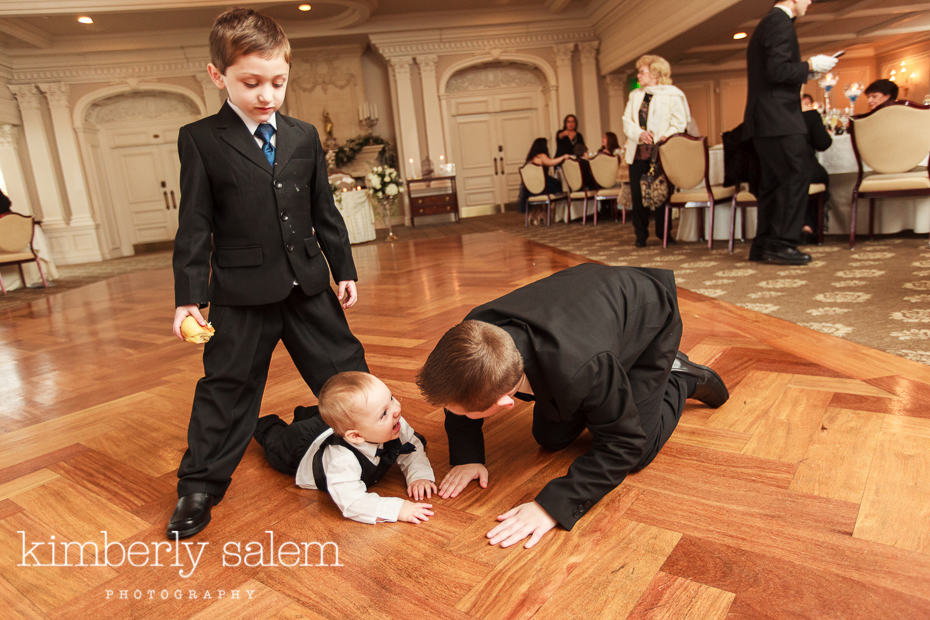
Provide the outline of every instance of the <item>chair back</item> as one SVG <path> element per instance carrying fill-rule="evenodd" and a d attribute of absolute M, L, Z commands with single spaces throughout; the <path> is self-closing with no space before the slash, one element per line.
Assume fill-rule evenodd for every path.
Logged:
<path fill-rule="evenodd" d="M 591 172 L 597 184 L 602 188 L 611 188 L 617 185 L 617 176 L 620 164 L 619 156 L 602 153 L 598 153 L 590 161 Z"/>
<path fill-rule="evenodd" d="M 930 106 L 924 106 L 907 101 L 898 101 L 884 106 L 866 114 L 853 117 L 850 122 L 850 132 L 857 161 L 866 164 L 879 173 L 899 173 L 908 171 L 919 164 L 930 152 Z"/>
<path fill-rule="evenodd" d="M 524 185 L 531 194 L 540 194 L 544 193 L 546 188 L 545 177 L 545 173 L 542 166 L 529 162 L 519 169 L 520 175 Z"/>
<path fill-rule="evenodd" d="M 690 189 L 704 183 L 707 177 L 708 167 L 708 149 L 706 136 L 696 137 L 683 133 L 679 133 L 671 136 L 659 143 L 659 156 L 662 167 L 671 184 L 680 189 Z"/>
<path fill-rule="evenodd" d="M 569 189 L 573 192 L 580 190 L 583 184 L 581 166 L 578 160 L 571 158 L 564 160 L 562 167 L 562 172 Z"/>
<path fill-rule="evenodd" d="M 13 253 L 17 252 L 28 251 L 32 242 L 33 234 L 34 218 L 31 216 L 26 216 L 16 213 L 10 213 L 0 217 L 0 252 Z"/>

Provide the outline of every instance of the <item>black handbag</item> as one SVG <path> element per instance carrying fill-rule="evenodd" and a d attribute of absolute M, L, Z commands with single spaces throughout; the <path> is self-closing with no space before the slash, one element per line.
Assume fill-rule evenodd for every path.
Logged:
<path fill-rule="evenodd" d="M 668 180 L 661 168 L 661 164 L 658 160 L 658 148 L 653 148 L 651 153 L 649 170 L 640 178 L 640 184 L 643 206 L 651 210 L 661 207 L 665 204 L 668 199 L 670 192 L 670 188 Z"/>

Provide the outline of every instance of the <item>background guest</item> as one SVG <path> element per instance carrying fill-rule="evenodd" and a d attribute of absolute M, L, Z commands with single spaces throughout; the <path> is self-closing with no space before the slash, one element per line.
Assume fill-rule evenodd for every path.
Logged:
<path fill-rule="evenodd" d="M 831 146 L 832 138 L 825 128 L 821 114 L 816 108 L 813 97 L 806 93 L 802 97 L 802 113 L 807 129 L 807 138 L 810 149 L 810 168 L 811 174 L 810 183 L 821 183 L 829 187 L 829 174 L 816 158 L 816 152 L 825 150 Z M 811 243 L 814 239 L 814 234 L 823 223 L 817 221 L 817 212 L 816 201 L 809 198 L 806 213 L 801 239 L 803 243 Z M 829 192 L 824 197 L 825 203 L 829 197 Z"/>
<path fill-rule="evenodd" d="M 641 177 L 648 171 L 653 150 L 658 142 L 671 135 L 686 131 L 690 118 L 690 112 L 686 97 L 680 89 L 672 85 L 670 64 L 664 58 L 654 55 L 644 55 L 636 63 L 639 87 L 631 92 L 623 117 L 624 132 L 626 136 L 626 160 L 630 167 L 630 182 L 632 206 L 632 215 L 637 247 L 645 247 L 648 236 L 649 212 L 643 205 L 640 184 Z M 661 240 L 664 235 L 664 213 L 659 209 L 655 209 L 656 234 Z M 673 239 L 669 236 L 669 242 L 674 243 Z"/>
<path fill-rule="evenodd" d="M 622 156 L 623 152 L 623 149 L 621 149 L 617 135 L 613 132 L 608 131 L 604 133 L 601 147 L 598 152 L 598 154 L 602 153 L 617 156 Z"/>
<path fill-rule="evenodd" d="M 562 191 L 562 186 L 559 180 L 549 174 L 549 168 L 559 165 L 571 156 L 566 154 L 552 158 L 548 156 L 548 144 L 546 138 L 541 137 L 534 140 L 526 156 L 525 163 L 539 165 L 543 167 L 546 183 L 545 193 L 557 193 Z M 529 190 L 521 183 L 519 202 L 521 212 L 525 212 L 530 194 Z M 534 219 L 532 223 L 537 224 L 538 220 Z"/>
<path fill-rule="evenodd" d="M 887 79 L 878 79 L 870 84 L 864 91 L 866 95 L 870 112 L 898 98 L 899 89 L 896 83 Z"/>
<path fill-rule="evenodd" d="M 563 127 L 556 135 L 556 147 L 555 156 L 557 157 L 566 154 L 580 156 L 587 151 L 583 135 L 577 131 L 578 123 L 577 117 L 573 114 L 567 114 L 563 120 Z"/>

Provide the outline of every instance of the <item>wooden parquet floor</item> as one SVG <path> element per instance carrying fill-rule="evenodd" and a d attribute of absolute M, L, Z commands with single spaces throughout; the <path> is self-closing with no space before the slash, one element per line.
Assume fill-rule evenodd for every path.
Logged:
<path fill-rule="evenodd" d="M 252 443 L 209 527 L 186 546 L 164 543 L 164 527 L 175 502 L 175 469 L 186 444 L 186 426 L 194 384 L 201 374 L 200 349 L 174 340 L 169 325 L 173 309 L 171 271 L 162 269 L 119 276 L 21 307 L 0 325 L 0 592 L 3 617 L 286 617 L 684 618 L 757 617 L 921 618 L 930 611 L 930 368 L 680 289 L 685 332 L 682 349 L 698 362 L 714 365 L 730 387 L 731 400 L 716 411 L 691 402 L 671 440 L 651 465 L 604 498 L 571 532 L 554 530 L 534 549 L 490 547 L 483 536 L 499 513 L 530 498 L 586 448 L 587 434 L 562 453 L 543 453 L 531 439 L 528 407 L 486 422 L 490 485 L 485 491 L 473 485 L 457 499 L 433 501 L 436 516 L 426 524 L 365 525 L 342 519 L 326 494 L 301 489 L 266 465 L 261 448 Z M 356 247 L 362 300 L 349 314 L 351 326 L 365 346 L 370 366 L 398 396 L 412 425 L 429 438 L 431 459 L 439 478 L 449 469 L 441 412 L 419 400 L 414 375 L 437 338 L 473 306 L 579 261 L 576 257 L 501 232 Z M 312 398 L 282 348 L 274 359 L 262 411 L 285 414 Z M 387 496 L 404 493 L 397 468 L 376 489 Z"/>

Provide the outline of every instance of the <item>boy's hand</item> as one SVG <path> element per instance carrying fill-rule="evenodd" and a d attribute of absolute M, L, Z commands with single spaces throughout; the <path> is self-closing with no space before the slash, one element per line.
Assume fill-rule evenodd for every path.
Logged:
<path fill-rule="evenodd" d="M 471 463 L 452 467 L 443 479 L 439 487 L 439 496 L 445 499 L 452 497 L 456 497 L 468 484 L 471 480 L 478 479 L 481 488 L 486 488 L 488 484 L 488 470 L 483 464 L 477 463 Z"/>
<path fill-rule="evenodd" d="M 355 281 L 348 280 L 338 282 L 338 291 L 337 296 L 340 302 L 342 302 L 342 308 L 347 309 L 355 305 L 358 299 L 357 289 Z"/>
<path fill-rule="evenodd" d="M 426 479 L 420 479 L 414 481 L 407 486 L 407 495 L 418 501 L 424 499 L 431 498 L 432 494 L 437 491 L 437 487 L 433 481 Z"/>
<path fill-rule="evenodd" d="M 433 511 L 429 510 L 432 504 L 416 503 L 405 500 L 399 512 L 398 521 L 403 521 L 417 524 L 423 521 L 428 521 L 430 516 L 433 516 Z"/>
<path fill-rule="evenodd" d="M 207 322 L 203 317 L 197 304 L 193 305 L 177 306 L 173 326 L 173 331 L 176 336 L 183 341 L 185 336 L 181 335 L 180 326 L 183 320 L 188 316 L 193 316 L 196 321 L 202 326 L 206 326 Z"/>
<path fill-rule="evenodd" d="M 508 547 L 530 536 L 529 541 L 523 546 L 530 549 L 541 539 L 543 535 L 556 525 L 556 521 L 536 502 L 529 502 L 520 505 L 497 517 L 500 523 L 486 534 L 490 544 L 495 545 L 499 544 L 503 547 Z"/>

